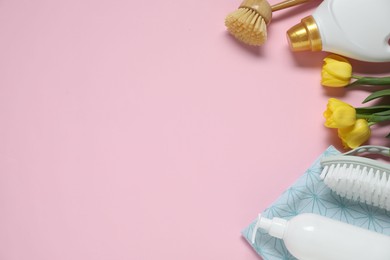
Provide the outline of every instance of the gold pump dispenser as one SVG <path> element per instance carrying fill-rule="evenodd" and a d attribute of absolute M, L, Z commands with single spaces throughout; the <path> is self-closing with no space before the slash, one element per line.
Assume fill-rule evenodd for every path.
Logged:
<path fill-rule="evenodd" d="M 322 42 L 319 30 L 315 20 L 313 16 L 309 16 L 302 19 L 300 23 L 290 28 L 287 32 L 287 36 L 290 48 L 293 51 L 305 51 L 309 50 L 314 51 L 322 51 Z"/>

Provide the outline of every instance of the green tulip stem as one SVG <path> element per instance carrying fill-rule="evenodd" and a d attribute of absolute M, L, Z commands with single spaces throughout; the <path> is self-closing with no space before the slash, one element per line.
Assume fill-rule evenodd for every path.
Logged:
<path fill-rule="evenodd" d="M 358 79 L 364 78 L 361 76 L 353 75 L 352 73 L 351 78 Z"/>
<path fill-rule="evenodd" d="M 356 117 L 356 119 L 364 119 L 368 121 L 368 123 L 372 125 L 377 123 L 386 121 L 390 121 L 390 115 L 386 115 L 368 114 L 358 114 L 357 112 Z"/>
<path fill-rule="evenodd" d="M 390 77 L 363 77 L 355 75 L 353 75 L 350 77 L 357 80 L 353 82 L 346 86 L 349 87 L 353 86 L 370 85 L 379 85 L 386 86 L 386 85 L 390 86 Z"/>
<path fill-rule="evenodd" d="M 368 121 L 369 121 L 369 120 L 371 116 L 372 115 L 366 114 L 356 114 L 356 119 L 364 119 Z"/>

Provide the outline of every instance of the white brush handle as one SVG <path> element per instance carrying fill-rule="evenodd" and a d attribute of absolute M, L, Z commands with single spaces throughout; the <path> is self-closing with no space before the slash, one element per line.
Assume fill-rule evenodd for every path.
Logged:
<path fill-rule="evenodd" d="M 390 156 L 390 149 L 389 147 L 379 146 L 369 145 L 365 145 L 367 146 L 362 146 L 354 149 L 343 154 L 346 155 L 354 155 L 360 153 L 364 153 L 379 154 L 387 156 Z"/>
<path fill-rule="evenodd" d="M 376 171 L 378 170 L 382 172 L 386 172 L 390 174 L 390 164 L 385 163 L 375 160 L 363 157 L 357 156 L 336 155 L 334 156 L 329 156 L 322 158 L 321 163 L 322 166 L 332 167 L 347 165 L 351 165 L 355 167 L 372 169 Z"/>

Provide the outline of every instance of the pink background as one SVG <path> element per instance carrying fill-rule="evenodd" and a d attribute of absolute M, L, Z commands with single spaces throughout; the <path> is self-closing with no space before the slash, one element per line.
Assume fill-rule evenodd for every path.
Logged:
<path fill-rule="evenodd" d="M 319 2 L 276 13 L 269 27 L 269 41 L 260 48 L 249 47 L 237 42 L 225 30 L 224 17 L 241 3 L 236 0 L 196 1 L 192 0 L 140 1 L 110 0 L 0 0 L 0 260 L 129 259 L 133 260 L 168 259 L 260 259 L 239 234 L 260 212 L 270 204 L 310 166 L 314 159 L 330 145 L 342 148 L 335 132 L 323 127 L 323 113 L 329 96 L 337 97 L 357 106 L 367 93 L 363 90 L 330 90 L 320 86 L 320 71 L 325 53 L 290 53 L 285 36 L 286 30 L 311 13 Z M 385 73 L 389 66 L 354 62 L 356 72 Z M 370 143 L 386 145 L 379 130 L 374 133 Z"/>

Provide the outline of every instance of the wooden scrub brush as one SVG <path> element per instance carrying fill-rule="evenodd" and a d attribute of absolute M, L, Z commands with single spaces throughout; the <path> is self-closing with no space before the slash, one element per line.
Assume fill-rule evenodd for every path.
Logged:
<path fill-rule="evenodd" d="M 273 11 L 281 10 L 293 6 L 310 1 L 308 0 L 287 0 L 271 6 L 266 0 L 244 0 L 237 10 L 227 15 L 225 20 L 225 24 L 228 30 L 234 37 L 243 42 L 250 45 L 254 45 L 258 46 L 263 44 L 267 38 L 267 26 L 271 20 Z"/>

